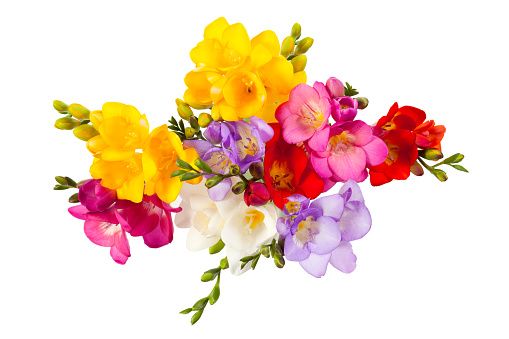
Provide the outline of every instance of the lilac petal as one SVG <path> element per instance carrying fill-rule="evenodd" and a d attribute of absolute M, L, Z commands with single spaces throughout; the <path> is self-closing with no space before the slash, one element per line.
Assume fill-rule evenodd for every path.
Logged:
<path fill-rule="evenodd" d="M 329 217 L 336 221 L 340 220 L 341 216 L 343 212 L 345 202 L 343 197 L 337 193 L 333 195 L 321 197 L 315 200 L 311 203 L 310 208 L 317 208 L 322 210 L 324 216 Z"/>
<path fill-rule="evenodd" d="M 352 241 L 357 240 L 363 237 L 368 233 L 370 229 L 372 224 L 372 220 L 369 211 L 365 205 L 359 202 L 357 202 L 358 205 L 356 209 L 351 209 L 346 207 L 342 216 L 338 223 L 339 228 L 341 232 L 342 240 L 345 241 Z"/>
<path fill-rule="evenodd" d="M 209 141 L 214 144 L 218 144 L 221 143 L 222 139 L 221 134 L 221 123 L 218 121 L 212 121 L 204 132 L 203 134 L 205 138 Z"/>
<path fill-rule="evenodd" d="M 274 131 L 264 120 L 254 116 L 253 116 L 249 118 L 250 124 L 254 126 L 258 130 L 260 137 L 264 143 L 265 143 L 271 140 L 274 135 Z"/>
<path fill-rule="evenodd" d="M 290 228 L 288 224 L 287 223 L 287 219 L 283 217 L 281 217 L 277 219 L 276 228 L 278 232 L 283 238 L 287 236 L 290 231 Z"/>
<path fill-rule="evenodd" d="M 110 249 L 110 255 L 115 262 L 119 264 L 124 265 L 127 261 L 129 257 L 124 255 L 114 246 L 113 245 Z"/>
<path fill-rule="evenodd" d="M 331 253 L 326 254 L 322 255 L 311 253 L 309 257 L 305 260 L 301 261 L 300 262 L 301 267 L 308 273 L 317 278 L 319 278 L 325 275 L 329 261 L 331 257 Z"/>
<path fill-rule="evenodd" d="M 148 247 L 153 248 L 158 248 L 166 245 L 172 242 L 173 238 L 173 225 L 170 212 L 165 211 L 161 214 L 159 223 L 153 231 L 143 236 L 144 242 Z"/>
<path fill-rule="evenodd" d="M 318 131 L 309 139 L 308 144 L 310 148 L 318 152 L 323 152 L 327 150 L 327 147 L 330 135 L 330 127 L 331 126 L 327 125 L 323 129 Z"/>
<path fill-rule="evenodd" d="M 372 166 L 376 166 L 384 162 L 388 154 L 388 150 L 387 146 L 379 137 L 373 136 L 370 142 L 362 147 L 366 154 L 366 161 L 367 165 Z"/>
<path fill-rule="evenodd" d="M 204 158 L 203 157 L 207 151 L 211 149 L 213 146 L 210 142 L 203 140 L 186 140 L 184 141 L 183 142 L 184 148 L 192 148 L 196 150 L 200 158 Z"/>
<path fill-rule="evenodd" d="M 208 189 L 208 194 L 210 198 L 214 201 L 222 201 L 226 196 L 230 190 L 232 186 L 232 182 L 230 178 L 226 178 L 218 184 L 212 188 Z"/>
<path fill-rule="evenodd" d="M 284 246 L 284 251 L 286 259 L 290 261 L 301 261 L 306 259 L 310 256 L 310 252 L 307 248 L 307 246 L 303 246 L 302 248 L 296 244 L 292 236 L 290 236 L 286 238 Z"/>
<path fill-rule="evenodd" d="M 322 255 L 323 254 L 329 253 L 339 246 L 341 239 L 341 233 L 336 223 L 333 219 L 328 217 L 322 216 L 317 219 L 316 222 L 319 223 L 318 233 L 314 235 L 314 240 L 308 241 L 307 243 L 309 251 L 313 253 Z"/>
<path fill-rule="evenodd" d="M 356 267 L 356 260 L 357 258 L 353 252 L 351 244 L 348 242 L 341 242 L 340 246 L 333 251 L 330 260 L 331 265 L 337 269 L 344 273 L 350 273 L 354 271 Z"/>
<path fill-rule="evenodd" d="M 343 184 L 338 193 L 342 195 L 344 195 L 350 188 L 351 192 L 351 193 L 346 202 L 347 203 L 351 201 L 358 201 L 364 203 L 364 199 L 359 185 L 353 180 L 348 180 L 347 182 Z"/>
<path fill-rule="evenodd" d="M 69 208 L 68 211 L 73 217 L 83 220 L 86 220 L 86 216 L 89 211 L 88 210 L 86 207 L 80 204 Z"/>

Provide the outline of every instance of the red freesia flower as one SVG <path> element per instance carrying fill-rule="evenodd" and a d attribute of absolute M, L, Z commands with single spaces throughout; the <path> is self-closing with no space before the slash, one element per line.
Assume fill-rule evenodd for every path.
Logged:
<path fill-rule="evenodd" d="M 286 201 L 286 197 L 296 194 L 300 194 L 309 198 L 313 199 L 317 197 L 323 192 L 324 184 L 320 178 L 312 169 L 307 166 L 308 162 L 308 158 L 305 151 L 297 146 L 286 143 L 281 136 L 281 125 L 276 123 L 274 124 L 268 124 L 274 129 L 274 136 L 265 146 L 266 152 L 264 162 L 264 179 L 273 201 L 275 205 L 282 209 Z"/>

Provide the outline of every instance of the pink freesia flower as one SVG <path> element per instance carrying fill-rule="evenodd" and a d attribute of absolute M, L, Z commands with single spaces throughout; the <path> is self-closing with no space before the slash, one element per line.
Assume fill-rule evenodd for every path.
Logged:
<path fill-rule="evenodd" d="M 313 167 L 318 175 L 322 177 L 327 188 L 335 182 L 345 182 L 350 179 L 360 182 L 366 179 L 368 174 L 365 166 L 373 164 L 379 164 L 384 161 L 388 153 L 387 147 L 381 139 L 373 135 L 371 127 L 362 121 L 358 120 L 353 122 L 339 123 L 334 125 L 329 129 L 328 142 L 321 144 L 315 144 L 309 143 L 311 150 L 311 160 Z"/>
<path fill-rule="evenodd" d="M 282 134 L 285 141 L 290 144 L 296 144 L 309 140 L 310 143 L 319 143 L 326 142 L 326 138 L 328 137 L 328 133 L 319 133 L 329 127 L 328 120 L 330 116 L 331 110 L 330 98 L 324 85 L 321 83 L 316 82 L 314 87 L 304 84 L 299 84 L 291 91 L 289 100 L 278 107 L 275 114 L 276 118 L 282 125 Z"/>

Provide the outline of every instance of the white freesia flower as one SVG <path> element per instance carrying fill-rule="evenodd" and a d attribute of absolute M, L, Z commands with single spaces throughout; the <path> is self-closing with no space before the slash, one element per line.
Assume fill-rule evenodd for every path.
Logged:
<path fill-rule="evenodd" d="M 187 239 L 187 248 L 192 251 L 196 251 L 208 248 L 222 239 L 225 244 L 226 253 L 232 274 L 238 275 L 250 269 L 249 263 L 241 270 L 241 258 L 258 252 L 262 244 L 269 244 L 278 234 L 276 228 L 277 215 L 275 208 L 271 205 L 264 207 L 247 206 L 244 201 L 242 195 L 235 195 L 230 191 L 222 201 L 214 202 L 208 195 L 207 189 L 204 184 L 192 185 L 184 183 L 180 195 L 182 199 L 182 211 L 175 216 L 175 226 L 182 228 L 190 228 Z"/>

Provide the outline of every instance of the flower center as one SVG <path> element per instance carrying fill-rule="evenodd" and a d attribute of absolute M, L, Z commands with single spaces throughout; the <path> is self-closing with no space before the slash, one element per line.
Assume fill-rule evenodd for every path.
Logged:
<path fill-rule="evenodd" d="M 274 189 L 279 190 L 293 190 L 295 189 L 292 184 L 294 178 L 294 174 L 289 170 L 287 162 L 274 161 L 269 171 L 269 173 L 272 179 Z"/>
<path fill-rule="evenodd" d="M 393 163 L 397 161 L 399 154 L 400 148 L 397 146 L 386 142 L 386 144 L 388 148 L 388 154 L 385 160 L 385 162 L 387 165 L 391 165 Z"/>
<path fill-rule="evenodd" d="M 288 212 L 288 213 L 292 214 L 296 213 L 300 210 L 301 204 L 298 202 L 293 202 L 289 201 L 285 206 Z"/>
<path fill-rule="evenodd" d="M 253 210 L 248 211 L 245 216 L 246 220 L 246 228 L 250 231 L 256 228 L 262 224 L 264 220 L 265 217 L 263 213 L 255 209 L 251 209 Z"/>
<path fill-rule="evenodd" d="M 212 170 L 217 172 L 222 171 L 226 171 L 231 164 L 231 162 L 227 155 L 222 151 L 216 151 L 218 152 L 213 152 L 209 161 L 208 162 L 211 167 Z"/>
<path fill-rule="evenodd" d="M 308 216 L 305 220 L 301 221 L 298 225 L 298 229 L 294 236 L 294 239 L 297 245 L 302 248 L 306 243 L 310 241 L 314 241 L 316 235 L 319 233 L 318 230 L 319 223 L 315 221 L 313 216 Z"/>
<path fill-rule="evenodd" d="M 319 127 L 323 122 L 324 117 L 317 103 L 315 102 L 307 102 L 301 107 L 300 111 L 302 118 L 303 118 L 306 125 L 310 125 L 314 127 L 315 128 Z"/>
<path fill-rule="evenodd" d="M 329 141 L 328 144 L 327 149 L 329 152 L 338 154 L 345 153 L 351 146 L 351 142 L 347 133 L 345 132 L 340 133 L 342 134 L 332 136 Z"/>

